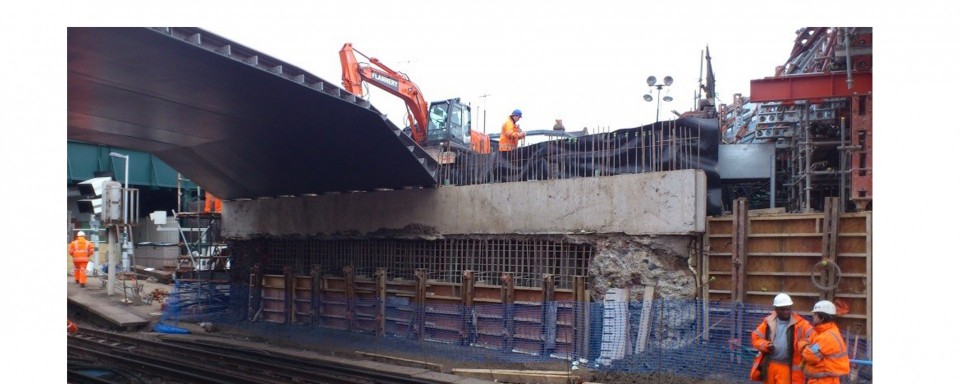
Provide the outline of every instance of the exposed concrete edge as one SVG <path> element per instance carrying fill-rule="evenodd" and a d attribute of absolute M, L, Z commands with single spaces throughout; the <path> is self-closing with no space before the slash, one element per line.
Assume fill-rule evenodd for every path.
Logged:
<path fill-rule="evenodd" d="M 223 202 L 223 236 L 232 239 L 278 236 L 340 236 L 351 237 L 362 236 L 410 238 L 439 238 L 445 235 L 560 234 L 620 233 L 630 235 L 687 235 L 705 232 L 707 198 L 705 173 L 701 169 L 560 180 L 553 180 L 424 189 L 326 195 Z"/>
<path fill-rule="evenodd" d="M 133 330 L 144 326 L 150 324 L 150 321 L 110 303 L 106 303 L 94 299 L 91 295 L 84 292 L 70 292 L 67 297 L 68 304 L 72 304 L 91 315 L 95 316 L 108 322 L 118 328 L 125 330 Z"/>

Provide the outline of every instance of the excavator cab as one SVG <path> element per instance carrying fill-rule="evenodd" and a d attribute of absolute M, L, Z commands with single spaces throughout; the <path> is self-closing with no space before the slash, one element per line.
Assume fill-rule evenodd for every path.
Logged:
<path fill-rule="evenodd" d="M 472 130 L 471 111 L 469 106 L 461 103 L 459 97 L 447 100 L 432 102 L 429 107 L 427 137 L 425 147 L 443 147 L 446 151 L 461 152 L 490 153 L 490 147 L 489 136 Z"/>
<path fill-rule="evenodd" d="M 426 146 L 449 146 L 450 150 L 468 151 L 470 147 L 471 114 L 469 106 L 460 103 L 459 98 L 434 102 L 430 104 L 428 115 L 428 124 Z"/>

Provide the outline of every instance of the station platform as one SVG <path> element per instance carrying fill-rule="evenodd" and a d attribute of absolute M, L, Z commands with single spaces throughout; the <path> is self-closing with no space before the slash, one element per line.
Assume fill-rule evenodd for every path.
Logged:
<path fill-rule="evenodd" d="M 162 313 L 161 303 L 156 301 L 148 303 L 143 301 L 142 296 L 156 289 L 169 291 L 170 285 L 151 282 L 146 280 L 138 280 L 135 284 L 142 285 L 139 289 L 140 295 L 134 295 L 134 281 L 129 280 L 120 282 L 115 285 L 113 295 L 109 294 L 106 277 L 88 276 L 86 287 L 82 288 L 74 282 L 72 275 L 67 275 L 67 293 L 68 317 L 81 327 L 92 325 L 87 323 L 94 323 L 98 326 L 127 331 L 150 329 L 155 322 L 159 320 Z M 124 282 L 128 288 L 122 287 Z"/>

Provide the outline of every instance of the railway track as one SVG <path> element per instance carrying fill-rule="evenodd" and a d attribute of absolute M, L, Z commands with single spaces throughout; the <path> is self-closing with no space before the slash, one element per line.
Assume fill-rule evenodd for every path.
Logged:
<path fill-rule="evenodd" d="M 111 332 L 92 329 L 81 329 L 76 335 L 68 337 L 68 383 L 225 383 L 237 384 L 250 383 L 348 383 L 355 384 L 378 383 L 440 383 L 447 382 L 414 377 L 404 374 L 383 372 L 284 355 L 273 354 L 267 351 L 209 342 L 190 340 L 168 340 L 160 341 Z"/>

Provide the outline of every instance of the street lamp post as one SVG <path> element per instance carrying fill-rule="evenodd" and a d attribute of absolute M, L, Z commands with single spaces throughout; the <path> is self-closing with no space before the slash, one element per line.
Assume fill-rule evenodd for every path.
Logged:
<path fill-rule="evenodd" d="M 122 256 L 122 272 L 129 272 L 130 265 L 128 249 L 129 248 L 128 239 L 127 227 L 129 211 L 129 203 L 128 199 L 129 193 L 128 187 L 129 167 L 129 156 L 114 152 L 110 152 L 108 156 L 124 159 L 124 176 L 123 199 L 123 213 L 122 222 L 124 225 L 124 229 L 121 240 Z"/>
<path fill-rule="evenodd" d="M 486 98 L 492 95 L 490 94 L 484 94 L 479 96 L 482 100 L 483 102 L 481 108 L 482 110 L 483 108 L 483 133 L 486 134 Z M 478 110 L 478 121 L 479 119 L 479 112 Z"/>
<path fill-rule="evenodd" d="M 657 91 L 657 99 L 656 122 L 659 122 L 659 113 L 661 101 L 669 102 L 674 99 L 668 95 L 664 96 L 661 100 L 660 93 L 663 87 L 669 87 L 673 82 L 673 78 L 669 75 L 664 77 L 662 84 L 657 84 L 657 78 L 654 76 L 650 76 L 646 79 L 648 86 L 655 87 Z M 645 94 L 643 97 L 645 101 L 649 102 L 653 101 L 652 93 L 652 87 L 648 94 Z"/>

